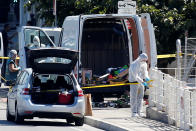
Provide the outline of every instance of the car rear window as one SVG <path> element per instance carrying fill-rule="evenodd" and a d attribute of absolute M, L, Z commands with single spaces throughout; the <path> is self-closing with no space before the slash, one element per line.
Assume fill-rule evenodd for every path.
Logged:
<path fill-rule="evenodd" d="M 69 59 L 64 58 L 52 57 L 45 57 L 43 58 L 39 58 L 34 60 L 35 63 L 57 63 L 70 64 L 71 62 L 71 60 Z"/>

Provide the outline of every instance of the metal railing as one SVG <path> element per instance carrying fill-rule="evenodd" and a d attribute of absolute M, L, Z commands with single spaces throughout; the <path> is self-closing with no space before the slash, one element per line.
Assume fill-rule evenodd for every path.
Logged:
<path fill-rule="evenodd" d="M 168 116 L 169 118 L 169 124 L 173 124 L 170 120 L 174 120 L 177 127 L 179 127 L 184 130 L 189 130 L 192 128 L 193 131 L 196 131 L 196 91 L 193 87 L 188 87 L 185 82 L 176 79 L 176 78 L 164 73 L 159 70 L 155 69 L 151 69 L 150 72 L 150 78 L 155 81 L 153 81 L 152 84 L 152 88 L 150 88 L 149 101 L 149 106 L 153 107 L 157 107 L 157 110 L 165 112 Z"/>
<path fill-rule="evenodd" d="M 188 79 L 186 80 L 186 84 L 187 86 L 196 87 L 196 67 L 192 67 L 191 69 L 191 73 L 188 75 Z M 177 79 L 177 75 L 179 75 L 176 73 L 180 70 L 176 68 L 157 68 L 163 72 L 163 73 L 168 74 L 173 77 Z M 188 68 L 181 68 L 181 72 L 184 73 L 182 72 Z M 183 75 L 182 73 L 180 80 L 184 81 L 183 76 Z"/>

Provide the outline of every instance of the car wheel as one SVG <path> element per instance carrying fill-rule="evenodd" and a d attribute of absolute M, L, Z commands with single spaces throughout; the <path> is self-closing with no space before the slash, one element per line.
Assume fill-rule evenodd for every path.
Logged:
<path fill-rule="evenodd" d="M 83 126 L 84 122 L 84 117 L 80 118 L 75 118 L 75 125 L 78 126 Z"/>
<path fill-rule="evenodd" d="M 67 118 L 66 120 L 68 124 L 73 123 L 74 123 L 74 119 L 70 118 Z"/>
<path fill-rule="evenodd" d="M 8 102 L 7 104 L 6 115 L 7 121 L 14 121 L 14 117 L 10 115 L 9 111 Z"/>
<path fill-rule="evenodd" d="M 20 123 L 24 121 L 24 118 L 18 114 L 18 108 L 16 104 L 15 113 L 15 121 L 16 123 Z"/>

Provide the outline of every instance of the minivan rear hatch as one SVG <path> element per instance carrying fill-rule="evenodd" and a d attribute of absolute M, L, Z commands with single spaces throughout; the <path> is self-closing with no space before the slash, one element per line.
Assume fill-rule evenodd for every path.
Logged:
<path fill-rule="evenodd" d="M 78 57 L 78 51 L 70 50 L 71 49 L 60 48 L 54 47 L 56 48 L 43 48 L 28 50 L 27 53 L 27 66 L 33 69 L 33 72 L 37 73 L 54 74 L 69 74 L 74 68 L 76 64 Z"/>

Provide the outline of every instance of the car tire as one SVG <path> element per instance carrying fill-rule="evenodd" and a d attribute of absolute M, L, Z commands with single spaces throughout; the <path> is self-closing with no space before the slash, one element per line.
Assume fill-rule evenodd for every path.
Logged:
<path fill-rule="evenodd" d="M 75 118 L 75 125 L 78 126 L 83 126 L 84 122 L 84 117 L 80 118 Z"/>
<path fill-rule="evenodd" d="M 16 123 L 20 123 L 24 121 L 24 118 L 18 114 L 18 108 L 16 104 L 15 113 L 15 121 Z"/>
<path fill-rule="evenodd" d="M 7 104 L 6 115 L 7 121 L 14 121 L 14 118 L 9 112 L 8 102 Z"/>
<path fill-rule="evenodd" d="M 67 118 L 66 120 L 68 124 L 73 123 L 74 123 L 74 119 L 70 118 Z"/>

